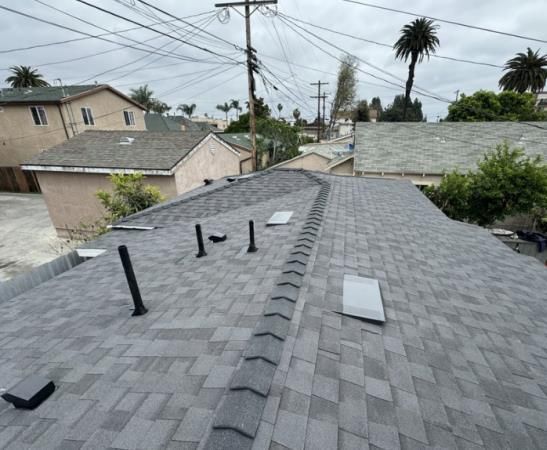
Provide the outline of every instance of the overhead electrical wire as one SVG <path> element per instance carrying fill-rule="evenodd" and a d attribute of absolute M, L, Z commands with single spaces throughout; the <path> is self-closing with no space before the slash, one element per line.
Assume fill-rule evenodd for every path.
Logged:
<path fill-rule="evenodd" d="M 337 56 L 331 53 L 309 39 L 292 26 L 293 24 L 281 17 L 279 18 L 294 32 L 300 36 L 309 43 L 320 50 L 324 53 L 342 63 L 344 62 Z M 386 79 L 357 67 L 357 70 L 362 73 L 384 82 L 397 87 L 404 89 L 404 86 Z M 453 103 L 449 100 L 441 97 L 436 94 L 429 94 L 424 92 L 420 89 L 412 89 L 416 92 L 423 96 L 427 97 L 446 103 Z M 339 49 L 344 53 L 348 54 L 346 51 Z"/>
<path fill-rule="evenodd" d="M 141 29 L 143 27 L 132 27 L 126 29 L 93 35 L 86 36 L 84 37 L 57 41 L 41 44 L 37 44 L 25 47 L 21 47 L 8 49 L 0 50 L 0 54 L 5 54 L 14 52 L 32 50 L 34 49 L 47 47 L 82 41 L 91 39 L 98 38 L 109 35 L 118 35 L 124 33 Z M 191 18 L 211 13 L 212 11 L 205 12 L 185 17 L 187 18 Z M 155 25 L 162 24 L 164 21 L 148 24 L 151 25 Z M 49 65 L 51 63 L 46 63 L 44 64 L 38 65 L 38 67 Z M 2 68 L 1 70 L 10 70 L 7 68 Z"/>
<path fill-rule="evenodd" d="M 329 28 L 318 25 L 284 14 L 287 17 L 293 20 L 316 28 L 356 40 L 388 48 L 393 49 L 393 45 L 387 44 L 353 35 Z M 496 68 L 504 68 L 504 66 L 491 63 L 476 61 L 441 55 L 435 54 L 431 54 L 430 56 L 435 58 L 448 60 L 470 64 L 478 65 Z"/>
<path fill-rule="evenodd" d="M 522 35 L 478 26 L 466 24 L 461 22 L 444 19 L 412 12 L 387 7 L 354 0 L 344 0 L 345 2 L 352 3 L 364 6 L 398 13 L 416 17 L 422 17 L 440 22 L 477 30 L 503 35 L 516 38 L 544 43 L 547 43 L 547 40 Z"/>
<path fill-rule="evenodd" d="M 56 23 L 52 21 L 40 18 L 27 13 L 10 8 L 0 4 L 0 9 L 40 22 L 59 28 L 67 30 L 72 32 L 101 40 L 120 46 L 152 54 L 160 54 L 157 49 L 151 46 L 149 46 L 156 50 L 152 51 L 129 44 L 120 42 L 105 38 L 101 35 L 93 35 L 89 33 L 63 25 Z M 182 56 L 177 54 L 163 53 L 167 56 L 187 61 L 196 61 L 196 59 Z M 136 28 L 142 28 L 140 26 Z M 143 44 L 139 43 L 137 44 L 141 45 Z"/>
<path fill-rule="evenodd" d="M 162 31 L 134 20 L 100 7 L 87 2 L 83 0 L 75 0 L 78 2 L 118 18 L 143 27 L 149 30 L 163 35 L 179 41 L 183 42 L 189 46 L 205 52 L 231 61 L 236 64 L 241 65 L 245 63 L 225 55 L 219 53 L 205 47 L 200 46 L 176 37 L 172 36 Z"/>

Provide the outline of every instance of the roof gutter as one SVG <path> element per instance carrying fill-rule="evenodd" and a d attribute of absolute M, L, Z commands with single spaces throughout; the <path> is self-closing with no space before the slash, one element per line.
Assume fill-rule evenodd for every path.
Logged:
<path fill-rule="evenodd" d="M 22 170 L 35 171 L 58 172 L 83 173 L 94 174 L 113 174 L 111 173 L 127 174 L 142 173 L 143 175 L 158 176 L 169 176 L 173 175 L 174 171 L 173 169 L 166 170 L 164 169 L 142 169 L 112 168 L 82 167 L 62 166 L 40 165 L 28 164 L 24 164 L 20 166 Z"/>

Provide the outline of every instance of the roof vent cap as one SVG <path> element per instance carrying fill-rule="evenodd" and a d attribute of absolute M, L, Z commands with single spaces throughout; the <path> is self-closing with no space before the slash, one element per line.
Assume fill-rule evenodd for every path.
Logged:
<path fill-rule="evenodd" d="M 121 137 L 120 140 L 119 144 L 122 145 L 130 145 L 134 142 L 135 138 L 129 137 L 125 136 L 127 137 Z"/>

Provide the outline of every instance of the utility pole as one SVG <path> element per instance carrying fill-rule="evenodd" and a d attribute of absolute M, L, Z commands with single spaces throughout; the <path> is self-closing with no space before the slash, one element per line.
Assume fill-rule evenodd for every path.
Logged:
<path fill-rule="evenodd" d="M 325 105 L 326 97 L 330 94 L 328 93 L 324 93 L 321 97 L 323 101 L 322 110 L 322 124 L 324 127 L 326 115 L 326 103 Z M 324 135 L 323 137 L 325 137 Z"/>
<path fill-rule="evenodd" d="M 251 15 L 261 6 L 272 4 L 277 4 L 277 0 L 246 0 L 244 1 L 214 4 L 218 8 L 232 8 L 241 15 L 236 7 L 244 6 L 244 11 L 246 38 L 247 69 L 248 81 L 248 89 L 251 143 L 252 147 L 252 170 L 256 172 L 258 165 L 256 138 L 255 92 L 254 71 L 258 71 L 255 52 L 257 51 L 251 46 Z M 255 8 L 251 11 L 251 7 Z"/>
<path fill-rule="evenodd" d="M 458 102 L 460 90 L 459 89 L 455 91 L 456 97 L 456 102 Z"/>
<path fill-rule="evenodd" d="M 320 80 L 316 83 L 310 83 L 310 85 L 314 86 L 318 86 L 318 95 L 316 96 L 309 96 L 312 98 L 317 98 L 318 103 L 317 112 L 317 140 L 318 144 L 320 142 L 321 132 L 321 97 L 322 99 L 321 90 L 321 86 L 327 85 L 330 83 L 321 82 Z"/>

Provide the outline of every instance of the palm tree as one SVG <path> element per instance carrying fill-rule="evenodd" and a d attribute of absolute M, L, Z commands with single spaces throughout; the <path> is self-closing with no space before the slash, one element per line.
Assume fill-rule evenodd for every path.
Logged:
<path fill-rule="evenodd" d="M 218 104 L 215 108 L 225 113 L 226 118 L 226 122 L 228 122 L 228 114 L 229 112 L 232 108 L 232 106 L 225 102 L 222 106 L 222 104 Z"/>
<path fill-rule="evenodd" d="M 406 62 L 410 59 L 408 78 L 406 83 L 405 96 L 405 102 L 403 112 L 403 121 L 405 120 L 407 107 L 409 102 L 414 79 L 415 67 L 417 62 L 421 63 L 426 55 L 428 57 L 435 52 L 440 43 L 436 33 L 439 26 L 434 24 L 434 20 L 423 18 L 419 18 L 406 25 L 401 30 L 401 36 L 394 45 L 394 49 L 396 52 L 396 59 L 400 59 Z"/>
<path fill-rule="evenodd" d="M 239 120 L 239 114 L 242 110 L 242 108 L 240 105 L 240 101 L 235 99 L 231 99 L 230 103 L 230 107 L 236 111 L 236 120 Z"/>
<path fill-rule="evenodd" d="M 294 109 L 292 114 L 295 120 L 295 125 L 297 125 L 297 127 L 300 123 L 301 113 L 299 109 L 297 108 L 295 109 Z"/>
<path fill-rule="evenodd" d="M 280 118 L 281 112 L 283 110 L 283 106 L 280 102 L 277 106 L 278 111 L 278 115 Z"/>
<path fill-rule="evenodd" d="M 180 111 L 188 116 L 188 118 L 191 118 L 196 108 L 196 104 L 192 104 L 190 105 L 186 104 L 182 104 L 177 107 L 177 111 Z"/>
<path fill-rule="evenodd" d="M 500 88 L 505 91 L 515 91 L 523 93 L 529 90 L 533 93 L 537 93 L 543 90 L 547 79 L 547 54 L 540 56 L 539 51 L 533 52 L 528 46 L 527 53 L 519 53 L 513 58 L 507 61 L 503 69 L 508 72 L 503 75 L 499 81 Z"/>
<path fill-rule="evenodd" d="M 29 66 L 19 65 L 21 66 L 13 66 L 9 69 L 13 74 L 4 80 L 13 88 L 43 87 L 50 86 L 50 84 L 43 79 L 43 75 L 37 72 L 37 69 L 33 69 Z"/>
<path fill-rule="evenodd" d="M 154 105 L 155 100 L 153 97 L 153 91 L 148 88 L 148 84 L 137 88 L 130 89 L 130 98 L 138 103 L 139 103 L 145 107 L 146 111 L 150 111 Z"/>

